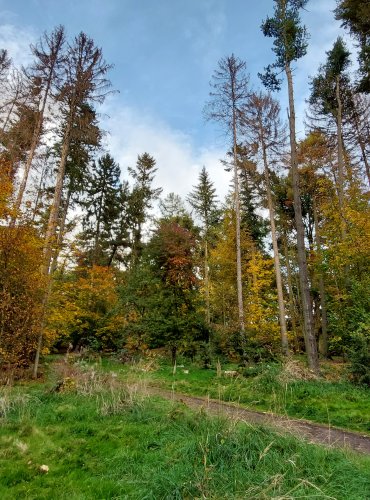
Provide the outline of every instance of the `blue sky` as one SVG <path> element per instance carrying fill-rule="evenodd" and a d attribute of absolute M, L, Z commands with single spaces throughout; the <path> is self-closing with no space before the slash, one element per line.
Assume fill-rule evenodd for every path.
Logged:
<path fill-rule="evenodd" d="M 43 31 L 50 31 L 56 24 L 64 24 L 70 37 L 83 30 L 101 46 L 106 60 L 115 65 L 110 75 L 113 87 L 121 92 L 110 98 L 104 105 L 104 128 L 110 132 L 106 139 L 107 146 L 123 168 L 135 163 L 137 155 L 146 151 L 156 157 L 158 168 L 157 180 L 166 193 L 173 191 L 184 196 L 197 181 L 197 176 L 203 164 L 209 169 L 221 196 L 225 194 L 230 178 L 217 161 L 223 157 L 227 144 L 221 132 L 203 119 L 202 109 L 208 97 L 210 78 L 219 58 L 233 53 L 246 61 L 252 85 L 256 88 L 260 85 L 256 74 L 273 59 L 270 40 L 264 38 L 260 30 L 261 21 L 274 10 L 272 0 L 40 0 L 0 0 L 0 46 L 7 48 L 16 63 L 26 63 L 29 57 L 28 44 L 36 41 Z M 308 76 L 314 74 L 338 35 L 343 33 L 332 15 L 336 0 L 311 0 L 303 17 L 311 36 L 307 57 L 298 62 L 295 72 L 298 131 L 303 134 L 304 101 L 308 94 Z M 275 96 L 281 101 L 282 109 L 286 107 L 285 89 Z"/>

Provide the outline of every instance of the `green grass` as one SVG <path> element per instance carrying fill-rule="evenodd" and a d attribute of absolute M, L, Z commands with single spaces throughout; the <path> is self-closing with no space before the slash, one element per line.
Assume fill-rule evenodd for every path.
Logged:
<path fill-rule="evenodd" d="M 177 369 L 176 375 L 172 375 L 172 367 L 162 364 L 157 370 L 139 375 L 148 379 L 154 385 L 191 395 L 207 396 L 229 402 L 235 402 L 253 409 L 272 412 L 293 417 L 306 419 L 321 423 L 370 434 L 370 389 L 355 386 L 344 381 L 308 380 L 292 380 L 285 383 L 279 381 L 279 374 L 282 368 L 278 365 L 264 365 L 253 370 L 257 372 L 256 376 L 232 378 L 218 377 L 214 369 L 202 369 L 194 365 L 186 366 L 190 371 L 186 375 L 183 369 Z M 121 370 L 124 377 L 130 376 L 130 368 L 105 359 L 104 364 L 106 370 Z M 227 366 L 226 370 L 236 368 Z M 137 371 L 133 376 L 137 377 Z"/>
<path fill-rule="evenodd" d="M 144 400 L 118 388 L 100 387 L 89 395 L 77 393 L 73 384 L 67 392 L 50 392 L 50 384 L 31 384 L 1 392 L 3 416 L 0 423 L 0 498 L 4 500 L 17 499 L 179 499 L 208 498 L 212 499 L 316 498 L 342 498 L 357 500 L 369 498 L 370 492 L 370 458 L 352 453 L 331 450 L 277 434 L 265 428 L 232 423 L 222 419 L 208 417 L 203 412 L 194 413 L 184 405 L 176 405 L 158 398 Z M 40 472 L 41 464 L 50 466 L 47 474 Z"/>

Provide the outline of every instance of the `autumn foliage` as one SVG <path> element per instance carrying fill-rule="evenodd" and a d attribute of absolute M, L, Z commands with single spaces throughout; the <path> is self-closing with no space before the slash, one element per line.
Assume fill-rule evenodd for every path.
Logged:
<path fill-rule="evenodd" d="M 42 304 L 45 282 L 40 272 L 40 264 L 42 256 L 42 243 L 35 230 L 27 226 L 20 226 L 12 228 L 1 226 L 0 231 L 0 362 L 21 365 L 27 365 L 32 361 L 36 348 L 38 331 L 40 327 L 40 319 L 42 315 Z"/>

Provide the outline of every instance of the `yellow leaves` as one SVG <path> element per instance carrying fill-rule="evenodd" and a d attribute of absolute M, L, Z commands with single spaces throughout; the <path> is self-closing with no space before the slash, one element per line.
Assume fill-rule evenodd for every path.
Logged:
<path fill-rule="evenodd" d="M 277 301 L 274 284 L 273 259 L 265 258 L 256 248 L 248 233 L 243 230 L 241 236 L 242 258 L 242 272 L 244 303 L 245 323 L 247 331 L 260 340 L 267 341 L 279 338 L 279 331 L 277 307 Z M 210 253 L 210 298 L 213 314 L 223 319 L 225 324 L 238 326 L 238 319 L 236 281 L 235 225 L 231 211 L 226 216 L 220 231 L 221 235 L 217 245 Z"/>
<path fill-rule="evenodd" d="M 77 341 L 82 338 L 100 338 L 105 342 L 112 341 L 126 320 L 117 310 L 118 299 L 114 272 L 108 267 L 94 266 L 90 269 L 85 270 L 84 274 L 78 275 L 76 279 L 64 282 L 56 282 L 51 298 L 48 318 L 47 331 L 51 338 L 68 341 L 72 337 Z"/>
<path fill-rule="evenodd" d="M 33 230 L 26 226 L 19 226 L 12 228 L 0 226 L 0 328 L 2 332 L 0 340 L 1 352 L 0 361 L 22 364 L 29 362 L 35 350 L 42 308 L 42 300 L 46 283 L 39 270 L 39 266 L 42 256 L 42 243 Z"/>
<path fill-rule="evenodd" d="M 13 183 L 12 179 L 13 169 L 11 163 L 7 161 L 0 157 L 0 220 L 12 215 L 11 198 L 13 191 Z"/>

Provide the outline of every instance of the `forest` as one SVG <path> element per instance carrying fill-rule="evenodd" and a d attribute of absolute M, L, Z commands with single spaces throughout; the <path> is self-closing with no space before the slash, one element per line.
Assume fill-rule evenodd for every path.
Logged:
<path fill-rule="evenodd" d="M 113 62 L 106 62 L 102 50 L 85 32 L 70 36 L 60 24 L 31 45 L 32 63 L 25 67 L 16 67 L 8 50 L 0 49 L 0 381 L 4 387 L 21 384 L 24 405 L 24 390 L 37 391 L 48 378 L 53 364 L 58 366 L 57 398 L 62 393 L 71 399 L 77 386 L 86 389 L 88 368 L 96 362 L 94 384 L 116 384 L 109 371 L 133 368 L 137 380 L 143 373 L 172 391 L 177 380 L 181 392 L 221 398 L 208 377 L 224 377 L 225 398 L 255 408 L 328 423 L 328 416 L 313 395 L 316 390 L 333 391 L 329 398 L 354 400 L 354 412 L 369 399 L 370 373 L 370 225 L 369 196 L 370 174 L 370 5 L 365 0 L 339 0 L 334 14 L 354 43 L 356 54 L 352 54 L 344 37 L 335 39 L 316 73 L 306 84 L 310 91 L 305 109 L 305 136 L 298 139 L 294 94 L 297 63 L 307 52 L 311 38 L 300 18 L 308 0 L 274 0 L 261 25 L 261 35 L 271 42 L 271 63 L 259 74 L 260 88 L 252 88 L 247 62 L 232 54 L 222 57 L 210 78 L 209 98 L 204 104 L 204 119 L 217 125 L 225 138 L 225 151 L 219 167 L 229 172 L 230 186 L 226 199 L 220 199 L 206 164 L 199 173 L 197 183 L 184 199 L 174 192 L 164 196 L 155 176 L 161 167 L 149 151 L 137 151 L 137 162 L 124 171 L 105 145 L 108 132 L 101 126 L 101 105 L 115 91 L 109 77 Z M 319 498 L 366 498 L 365 464 L 357 486 L 338 485 L 327 491 L 315 475 L 315 487 L 300 479 L 279 480 L 272 489 L 249 490 L 245 497 L 237 490 L 213 491 L 213 480 L 222 489 L 223 478 L 214 479 L 217 458 L 222 440 L 234 439 L 238 446 L 247 439 L 240 429 L 236 438 L 206 420 L 197 427 L 194 443 L 202 443 L 202 478 L 178 491 L 158 487 L 148 497 L 139 489 L 116 490 L 117 483 L 94 494 L 70 489 L 73 498 L 290 498 L 320 490 Z M 284 383 L 274 386 L 285 366 L 293 367 L 311 387 L 289 405 Z M 333 410 L 332 425 L 369 433 L 365 405 L 358 421 Z M 100 400 L 99 415 L 116 417 L 133 394 L 125 392 L 125 399 Z M 0 393 L 0 418 L 17 418 L 11 412 L 25 413 L 6 391 Z M 166 412 L 190 427 L 188 411 L 148 408 L 163 427 Z M 255 460 L 269 454 L 271 436 L 263 438 Z M 50 413 L 35 410 L 40 426 L 52 424 Z M 214 427 L 215 443 L 206 444 L 207 426 Z M 299 405 L 313 396 L 311 412 L 302 412 Z M 91 410 L 86 406 L 76 418 L 89 422 Z M 279 95 L 287 93 L 288 110 L 281 109 Z M 9 486 L 22 488 L 9 469 Z M 341 378 L 337 389 L 329 387 L 330 377 Z M 301 453 L 290 443 L 280 443 L 279 447 Z M 2 498 L 21 498 L 26 490 L 16 489 L 14 495 Z M 27 498 L 54 498 L 46 488 L 43 496 L 23 496 Z M 256 376 L 261 386 L 243 386 Z M 70 367 L 61 372 L 60 359 L 67 359 Z M 318 450 L 311 463 L 324 460 Z M 83 370 L 78 376 L 73 358 Z M 236 478 L 245 473 L 233 469 Z M 180 478 L 172 479 L 179 489 Z M 152 437 L 154 449 L 159 438 Z"/>

